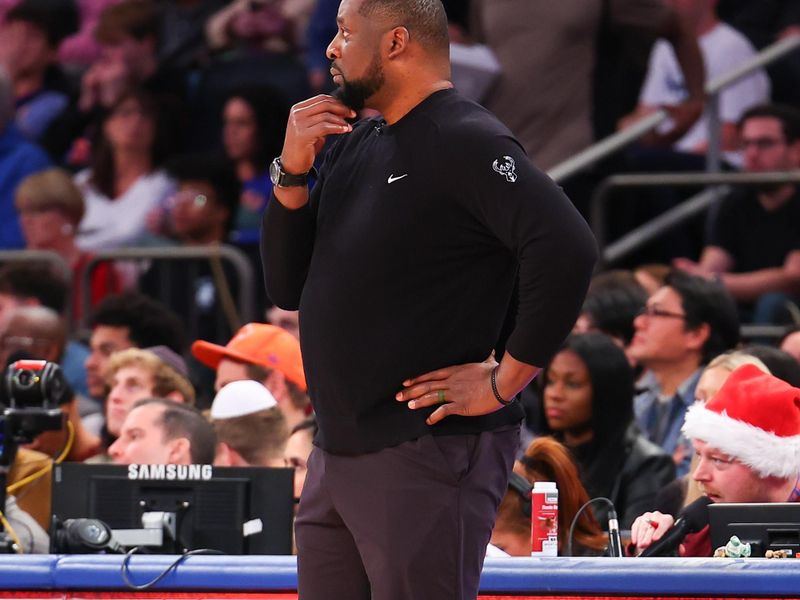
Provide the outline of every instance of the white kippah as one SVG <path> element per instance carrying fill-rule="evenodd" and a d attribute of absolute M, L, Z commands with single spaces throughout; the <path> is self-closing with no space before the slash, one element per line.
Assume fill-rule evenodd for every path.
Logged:
<path fill-rule="evenodd" d="M 264 385 L 252 380 L 242 380 L 229 383 L 219 390 L 214 399 L 210 411 L 210 419 L 228 419 L 246 415 L 271 408 L 276 407 L 277 403 L 274 397 Z"/>

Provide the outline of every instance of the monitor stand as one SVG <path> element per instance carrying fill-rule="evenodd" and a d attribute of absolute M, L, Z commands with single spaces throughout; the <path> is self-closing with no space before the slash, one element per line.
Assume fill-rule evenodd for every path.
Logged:
<path fill-rule="evenodd" d="M 167 543 L 176 544 L 176 516 L 174 512 L 155 511 L 142 513 L 142 519 L 143 529 L 113 529 L 112 534 L 117 543 L 125 547 L 162 547 Z"/>

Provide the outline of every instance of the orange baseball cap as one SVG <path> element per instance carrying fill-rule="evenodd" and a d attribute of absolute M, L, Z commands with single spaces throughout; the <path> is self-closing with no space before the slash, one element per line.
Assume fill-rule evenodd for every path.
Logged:
<path fill-rule="evenodd" d="M 197 360 L 215 370 L 223 358 L 229 358 L 240 362 L 259 365 L 278 370 L 305 392 L 307 388 L 299 343 L 296 338 L 286 331 L 273 325 L 258 323 L 249 323 L 242 327 L 225 347 L 203 340 L 198 340 L 193 343 L 191 349 L 193 355 Z"/>

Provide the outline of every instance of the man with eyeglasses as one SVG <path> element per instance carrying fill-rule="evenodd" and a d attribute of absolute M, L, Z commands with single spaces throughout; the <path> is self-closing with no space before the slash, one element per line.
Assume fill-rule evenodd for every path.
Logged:
<path fill-rule="evenodd" d="M 692 442 L 698 461 L 692 476 L 710 501 L 716 503 L 763 503 L 800 501 L 800 467 L 797 456 L 800 433 L 800 390 L 771 375 L 765 374 L 755 365 L 745 365 L 733 371 L 718 392 L 706 403 L 698 403 L 691 407 L 686 416 L 683 432 Z M 674 517 L 658 512 L 647 512 L 636 519 L 631 528 L 632 541 L 640 551 L 662 538 L 675 522 Z M 711 556 L 710 527 L 706 525 L 697 532 L 686 536 L 679 550 L 682 556 Z"/>
<path fill-rule="evenodd" d="M 665 285 L 650 296 L 644 309 L 634 321 L 635 333 L 628 350 L 630 356 L 646 369 L 640 383 L 641 392 L 634 398 L 634 409 L 637 421 L 644 435 L 674 457 L 679 477 L 687 473 L 691 456 L 688 446 L 680 431 L 687 409 L 695 400 L 694 392 L 703 367 L 712 358 L 736 345 L 739 338 L 739 324 L 736 305 L 728 293 L 718 283 L 677 271 L 670 274 Z"/>
<path fill-rule="evenodd" d="M 777 183 L 739 189 L 724 199 L 716 213 L 712 212 L 707 243 L 698 262 L 683 258 L 675 260 L 675 266 L 690 273 L 719 280 L 740 304 L 749 320 L 756 323 L 790 323 L 790 315 L 787 303 L 800 304 L 800 193 L 794 183 Z M 790 171 L 800 168 L 800 113 L 793 108 L 776 105 L 762 105 L 747 111 L 738 124 L 745 171 L 751 173 Z"/>
<path fill-rule="evenodd" d="M 156 239 L 146 238 L 140 242 L 145 245 L 168 245 L 176 241 L 182 245 L 197 246 L 226 242 L 238 205 L 240 185 L 232 166 L 227 160 L 206 154 L 189 154 L 172 159 L 167 165 L 167 172 L 176 183 L 176 191 L 165 201 L 164 206 L 149 216 L 151 224 L 157 235 Z"/>
<path fill-rule="evenodd" d="M 185 247 L 211 247 L 228 242 L 230 229 L 236 214 L 240 192 L 240 185 L 232 167 L 227 161 L 207 154 L 194 154 L 176 157 L 167 166 L 167 172 L 176 182 L 177 191 L 168 199 L 161 215 L 160 232 L 166 237 L 155 240 L 156 244 L 178 244 Z M 156 261 L 139 280 L 139 289 L 146 294 L 161 299 L 179 314 L 186 316 L 187 327 L 191 337 L 221 341 L 229 336 L 237 324 L 233 296 L 238 285 L 238 275 L 227 262 L 198 259 L 189 262 Z M 205 398 L 203 403 L 210 402 L 211 398 Z M 231 289 L 231 297 L 225 294 Z"/>

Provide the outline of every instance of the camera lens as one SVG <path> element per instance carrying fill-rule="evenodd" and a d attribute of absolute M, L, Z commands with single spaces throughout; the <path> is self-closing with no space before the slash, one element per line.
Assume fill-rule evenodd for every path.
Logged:
<path fill-rule="evenodd" d="M 35 380 L 35 376 L 33 372 L 29 370 L 20 370 L 16 375 L 17 384 L 22 387 L 30 387 Z"/>

